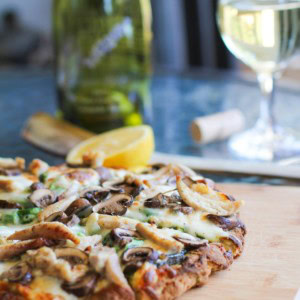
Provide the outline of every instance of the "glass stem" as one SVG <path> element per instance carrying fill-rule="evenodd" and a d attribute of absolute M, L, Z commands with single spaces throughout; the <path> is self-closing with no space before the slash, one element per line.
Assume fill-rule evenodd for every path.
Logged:
<path fill-rule="evenodd" d="M 275 125 L 276 123 L 274 115 L 274 93 L 275 81 L 274 74 L 266 73 L 261 73 L 257 76 L 262 96 L 262 97 L 260 105 L 260 116 L 256 126 L 260 127 L 263 130 L 270 133 L 275 134 Z"/>

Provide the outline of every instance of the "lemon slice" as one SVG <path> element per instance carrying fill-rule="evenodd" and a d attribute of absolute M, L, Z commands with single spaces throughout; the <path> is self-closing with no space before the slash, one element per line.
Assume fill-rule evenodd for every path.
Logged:
<path fill-rule="evenodd" d="M 71 150 L 67 156 L 67 162 L 70 164 L 79 165 L 83 162 L 82 157 L 90 153 L 96 154 L 103 159 L 103 166 L 107 167 L 124 168 L 131 169 L 144 166 L 148 163 L 154 150 L 154 136 L 152 128 L 146 125 L 140 126 L 126 127 L 110 131 L 90 138 L 80 143 Z"/>

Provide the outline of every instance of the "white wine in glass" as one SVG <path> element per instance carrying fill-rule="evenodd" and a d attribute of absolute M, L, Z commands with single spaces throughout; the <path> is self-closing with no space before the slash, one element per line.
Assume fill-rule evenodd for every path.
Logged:
<path fill-rule="evenodd" d="M 223 40 L 229 50 L 238 58 L 256 72 L 262 95 L 260 112 L 260 116 L 254 128 L 233 137 L 230 141 L 230 146 L 239 156 L 251 159 L 266 160 L 273 160 L 300 154 L 300 141 L 290 131 L 280 127 L 276 124 L 273 112 L 274 100 L 274 87 L 275 79 L 279 77 L 299 48 L 300 44 L 300 1 L 294 0 L 220 0 L 218 8 L 218 23 Z"/>

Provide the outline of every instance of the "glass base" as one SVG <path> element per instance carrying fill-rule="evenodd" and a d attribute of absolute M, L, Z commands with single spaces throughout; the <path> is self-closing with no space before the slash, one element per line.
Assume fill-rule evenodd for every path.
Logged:
<path fill-rule="evenodd" d="M 255 127 L 232 137 L 229 141 L 229 148 L 239 157 L 253 160 L 270 161 L 292 157 L 300 154 L 300 137 L 297 137 L 291 130 L 282 128 L 277 126 L 273 129 L 264 126 L 258 122 Z"/>

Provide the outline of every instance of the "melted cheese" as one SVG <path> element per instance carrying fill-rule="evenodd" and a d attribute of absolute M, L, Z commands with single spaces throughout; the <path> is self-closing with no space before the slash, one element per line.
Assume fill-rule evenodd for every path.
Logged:
<path fill-rule="evenodd" d="M 17 175 L 19 176 L 0 176 L 0 180 L 10 182 L 10 186 L 13 190 L 11 192 L 1 191 L 0 189 L 0 199 L 15 203 L 27 202 L 27 198 L 29 195 L 28 189 L 33 182 L 33 181 L 29 179 L 22 175 Z"/>
<path fill-rule="evenodd" d="M 100 227 L 98 223 L 98 216 L 100 216 L 96 213 L 92 213 L 87 219 L 87 221 L 85 227 L 86 231 L 88 235 L 92 235 L 96 234 L 100 232 Z"/>
<path fill-rule="evenodd" d="M 172 228 L 177 228 L 189 234 L 203 238 L 204 238 L 212 242 L 218 241 L 220 237 L 226 237 L 230 234 L 211 222 L 205 218 L 203 212 L 193 212 L 192 214 L 186 215 L 180 212 L 172 213 L 168 208 L 162 209 L 154 209 L 144 208 L 140 202 L 140 205 L 134 205 L 129 208 L 125 216 L 129 218 L 133 218 L 144 222 L 148 221 L 152 221 L 159 226 L 163 227 Z"/>
<path fill-rule="evenodd" d="M 29 179 L 22 175 L 17 175 L 19 176 L 0 176 L 0 180 L 8 180 L 12 183 L 12 187 L 14 191 L 23 191 L 30 186 L 33 182 L 34 181 L 29 180 Z"/>
<path fill-rule="evenodd" d="M 32 226 L 32 224 L 26 224 L 22 225 L 10 225 L 6 226 L 4 225 L 0 225 L 0 238 L 7 237 L 17 231 L 19 231 L 28 228 Z"/>
<path fill-rule="evenodd" d="M 40 293 L 48 293 L 52 295 L 64 297 L 61 299 L 68 300 L 74 300 L 78 299 L 77 297 L 64 291 L 61 287 L 61 285 L 62 281 L 56 278 L 48 276 L 36 276 L 34 280 L 31 284 L 30 286 L 32 289 L 35 295 L 37 295 Z"/>
<path fill-rule="evenodd" d="M 45 183 L 46 187 L 52 190 L 61 190 L 60 193 L 64 192 L 65 190 L 72 189 L 73 193 L 82 191 L 84 189 L 91 186 L 99 186 L 99 176 L 97 172 L 92 169 L 78 169 L 78 172 L 87 172 L 88 176 L 80 182 L 76 178 L 72 178 L 67 174 L 71 169 L 61 169 L 56 168 L 54 169 L 50 168 L 47 172 Z M 76 172 L 76 169 L 73 171 Z"/>
<path fill-rule="evenodd" d="M 9 269 L 14 265 L 17 263 L 14 261 L 12 262 L 1 262 L 0 265 L 0 274 L 1 274 Z"/>

